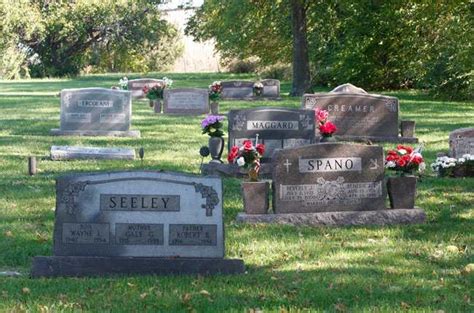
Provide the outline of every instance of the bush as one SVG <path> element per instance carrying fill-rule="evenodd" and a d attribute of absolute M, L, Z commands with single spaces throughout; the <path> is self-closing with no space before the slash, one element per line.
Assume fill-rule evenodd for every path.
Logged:
<path fill-rule="evenodd" d="M 258 71 L 258 75 L 263 78 L 266 79 L 291 80 L 292 76 L 292 69 L 291 65 L 287 64 L 274 64 L 276 65 L 272 65 L 261 68 Z"/>
<path fill-rule="evenodd" d="M 226 66 L 228 72 L 233 73 L 256 73 L 259 65 L 258 60 L 254 58 L 249 58 L 251 59 L 246 59 L 242 60 L 238 59 L 235 59 L 229 62 Z"/>

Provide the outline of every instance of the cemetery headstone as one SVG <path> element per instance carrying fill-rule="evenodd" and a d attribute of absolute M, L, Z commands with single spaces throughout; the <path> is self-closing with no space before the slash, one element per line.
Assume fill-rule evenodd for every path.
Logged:
<path fill-rule="evenodd" d="M 397 98 L 393 97 L 371 94 L 369 94 L 363 90 L 350 84 L 346 84 L 335 88 L 332 92 L 326 93 L 304 94 L 302 102 L 302 107 L 306 109 L 313 109 L 320 108 L 328 111 L 332 122 L 336 124 L 337 128 L 336 136 L 341 139 L 355 140 L 360 139 L 368 139 L 374 141 L 401 142 L 417 142 L 416 138 L 399 136 L 399 103 Z"/>
<path fill-rule="evenodd" d="M 254 82 L 248 81 L 221 81 L 222 87 L 222 91 L 221 95 L 223 99 L 251 99 L 253 96 L 253 90 Z"/>
<path fill-rule="evenodd" d="M 209 94 L 207 89 L 189 88 L 182 88 L 180 89 L 165 89 L 164 94 L 164 103 L 163 112 L 166 114 L 171 114 L 194 115 L 205 114 L 209 113 Z"/>
<path fill-rule="evenodd" d="M 121 274 L 191 274 L 240 273 L 244 270 L 242 261 L 224 259 L 224 229 L 222 203 L 222 182 L 220 178 L 212 177 L 201 177 L 175 173 L 155 172 L 116 172 L 110 173 L 72 175 L 58 178 L 56 188 L 57 199 L 54 234 L 54 257 L 35 257 L 33 264 L 32 276 L 77 276 Z"/>
<path fill-rule="evenodd" d="M 280 81 L 275 79 L 265 79 L 260 82 L 264 85 L 263 90 L 262 97 L 267 98 L 279 98 L 280 96 Z"/>
<path fill-rule="evenodd" d="M 231 110 L 228 115 L 229 150 L 234 145 L 240 146 L 244 140 L 250 139 L 255 140 L 258 133 L 259 143 L 265 144 L 265 152 L 262 161 L 268 161 L 271 157 L 274 150 L 277 149 L 295 147 L 313 143 L 315 134 L 314 113 L 312 110 L 304 110 L 280 108 L 256 108 L 258 109 L 235 110 Z"/>
<path fill-rule="evenodd" d="M 128 83 L 128 89 L 131 93 L 131 94 L 134 99 L 142 98 L 146 97 L 145 96 L 143 92 L 143 88 L 146 86 L 150 88 L 159 85 L 163 85 L 164 81 L 160 79 L 157 79 L 146 78 L 142 79 L 137 79 L 129 80 Z"/>
<path fill-rule="evenodd" d="M 52 160 L 64 160 L 87 159 L 97 159 L 120 160 L 135 160 L 135 150 L 127 148 L 110 148 L 92 147 L 70 146 L 52 146 L 51 148 L 50 155 Z"/>
<path fill-rule="evenodd" d="M 140 132 L 135 130 L 130 130 L 132 112 L 130 92 L 126 91 L 101 88 L 85 88 L 81 89 L 66 89 L 61 91 L 61 106 L 60 129 L 51 129 L 51 135 L 82 136 L 115 136 L 136 137 L 140 137 Z"/>
<path fill-rule="evenodd" d="M 474 155 L 474 127 L 470 128 L 466 128 L 458 129 L 450 133 L 449 137 L 450 155 L 455 158 L 459 158 L 466 154 Z"/>

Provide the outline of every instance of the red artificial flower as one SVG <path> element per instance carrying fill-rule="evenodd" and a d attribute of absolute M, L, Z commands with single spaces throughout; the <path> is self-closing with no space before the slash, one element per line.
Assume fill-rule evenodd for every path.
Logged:
<path fill-rule="evenodd" d="M 338 130 L 337 129 L 337 128 L 332 122 L 328 121 L 327 122 L 319 126 L 319 130 L 321 134 L 326 135 L 331 135 Z"/>
<path fill-rule="evenodd" d="M 318 121 L 318 122 L 322 123 L 327 120 L 327 119 L 329 115 L 328 111 L 318 108 L 316 108 L 315 111 L 315 116 Z"/>
<path fill-rule="evenodd" d="M 262 144 L 257 144 L 256 147 L 257 152 L 261 155 L 263 155 L 265 151 L 265 146 Z"/>
<path fill-rule="evenodd" d="M 399 150 L 403 149 L 407 151 L 407 154 L 411 154 L 413 152 L 413 148 L 409 146 L 398 145 L 397 148 L 397 150 Z"/>
<path fill-rule="evenodd" d="M 423 157 L 420 155 L 416 155 L 412 158 L 411 162 L 417 165 L 421 164 L 423 161 Z"/>
<path fill-rule="evenodd" d="M 246 151 L 252 151 L 254 148 L 251 140 L 245 140 L 243 143 L 243 149 Z"/>
<path fill-rule="evenodd" d="M 400 158 L 396 160 L 396 165 L 399 167 L 404 167 L 407 163 L 405 159 L 404 158 Z"/>
<path fill-rule="evenodd" d="M 146 86 L 145 85 L 142 89 L 143 93 L 146 93 L 144 94 L 148 93 L 148 87 Z"/>
<path fill-rule="evenodd" d="M 234 161 L 238 154 L 239 150 L 240 149 L 236 146 L 233 146 L 230 151 L 228 155 L 227 159 L 229 163 L 234 163 Z"/>

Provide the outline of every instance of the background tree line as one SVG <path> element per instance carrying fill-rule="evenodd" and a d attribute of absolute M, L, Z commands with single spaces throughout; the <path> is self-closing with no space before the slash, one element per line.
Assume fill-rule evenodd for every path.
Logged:
<path fill-rule="evenodd" d="M 159 0 L 33 0 L 2 0 L 0 6 L 0 77 L 7 79 L 26 77 L 45 77 L 78 75 L 83 69 L 92 72 L 115 72 L 163 70 L 178 57 L 182 49 L 178 39 L 178 33 L 174 26 L 162 19 L 158 8 Z"/>
<path fill-rule="evenodd" d="M 306 70 L 310 75 L 310 83 L 300 82 L 299 89 L 293 85 L 295 95 L 310 90 L 312 85 L 332 86 L 349 82 L 369 90 L 412 88 L 429 89 L 435 94 L 458 99 L 474 99 L 473 75 L 474 51 L 473 44 L 474 40 L 473 19 L 474 4 L 468 0 L 441 1 L 423 1 L 341 0 L 335 1 L 313 0 L 206 0 L 189 23 L 186 31 L 199 40 L 214 39 L 218 50 L 227 59 L 257 57 L 261 66 L 279 63 L 293 65 L 293 79 Z M 295 38 L 295 27 L 305 35 L 307 48 L 307 61 L 302 57 L 301 38 Z"/>

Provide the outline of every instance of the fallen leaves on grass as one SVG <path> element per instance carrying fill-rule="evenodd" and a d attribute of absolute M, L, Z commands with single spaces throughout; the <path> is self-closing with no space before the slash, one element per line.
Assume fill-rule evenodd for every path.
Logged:
<path fill-rule="evenodd" d="M 31 292 L 29 288 L 25 287 L 22 288 L 22 293 L 25 294 L 30 294 L 30 292 Z"/>

